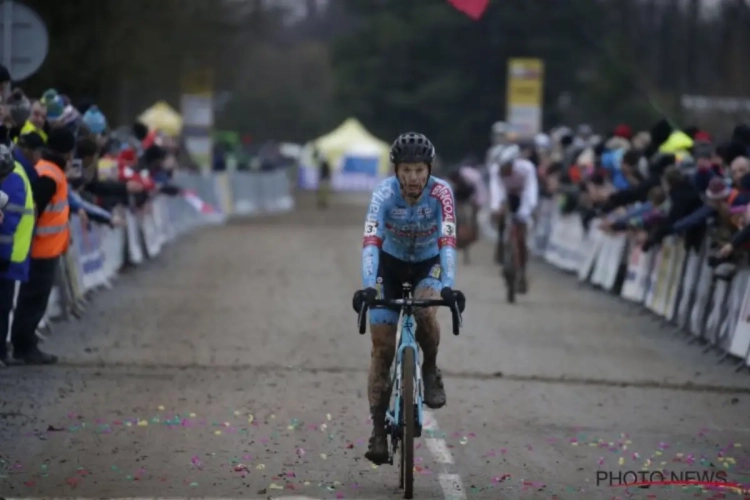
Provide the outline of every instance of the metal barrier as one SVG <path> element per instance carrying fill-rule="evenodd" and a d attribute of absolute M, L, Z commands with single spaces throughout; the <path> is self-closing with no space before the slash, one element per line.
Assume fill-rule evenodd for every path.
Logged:
<path fill-rule="evenodd" d="M 46 314 L 37 332 L 42 338 L 51 331 L 51 325 L 54 321 L 67 319 L 70 315 L 81 317 L 85 311 L 85 306 L 97 291 L 111 288 L 122 266 L 136 266 L 145 261 L 156 258 L 165 246 L 183 234 L 201 227 L 223 223 L 233 216 L 261 215 L 293 210 L 294 206 L 286 171 L 280 170 L 269 172 L 244 172 L 203 175 L 178 172 L 173 180 L 189 195 L 170 197 L 160 195 L 140 209 L 120 207 L 114 209 L 125 221 L 124 227 L 113 228 L 92 224 L 84 225 L 77 215 L 70 217 L 71 245 L 61 260 L 58 276 L 50 298 Z M 206 202 L 204 211 L 197 205 Z"/>
<path fill-rule="evenodd" d="M 732 272 L 712 268 L 708 262 L 711 240 L 704 241 L 700 251 L 686 251 L 683 239 L 672 235 L 646 253 L 628 236 L 621 234 L 608 234 L 599 230 L 596 218 L 585 233 L 579 215 L 563 215 L 552 200 L 544 200 L 549 211 L 540 210 L 541 217 L 537 221 L 537 230 L 548 233 L 542 238 L 536 231 L 532 231 L 531 247 L 549 263 L 563 270 L 576 273 L 581 282 L 587 282 L 607 292 L 616 294 L 630 302 L 639 304 L 662 319 L 666 325 L 673 325 L 676 333 L 682 333 L 693 343 L 699 342 L 705 345 L 705 352 L 717 352 L 720 356 L 720 362 L 733 359 L 737 362 L 737 372 L 750 366 L 750 268 L 745 263 Z M 493 234 L 486 232 L 491 239 Z"/>

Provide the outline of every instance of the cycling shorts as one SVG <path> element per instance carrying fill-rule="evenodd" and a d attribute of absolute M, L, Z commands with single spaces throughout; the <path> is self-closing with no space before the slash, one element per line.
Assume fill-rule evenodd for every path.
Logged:
<path fill-rule="evenodd" d="M 521 204 L 521 199 L 519 195 L 512 194 L 508 194 L 507 197 L 506 202 L 508 210 L 513 214 L 516 214 L 520 208 Z"/>
<path fill-rule="evenodd" d="M 417 288 L 430 288 L 440 292 L 442 288 L 442 272 L 439 255 L 423 261 L 412 263 L 400 260 L 381 250 L 376 283 L 377 299 L 397 299 L 402 297 L 402 286 L 404 282 L 411 284 L 413 293 Z M 397 324 L 400 310 L 398 306 L 389 307 L 379 306 L 372 309 L 370 315 L 371 322 L 377 324 Z"/>

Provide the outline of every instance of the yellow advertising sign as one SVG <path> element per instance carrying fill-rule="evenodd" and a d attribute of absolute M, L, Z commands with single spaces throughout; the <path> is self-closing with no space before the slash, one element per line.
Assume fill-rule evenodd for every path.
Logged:
<path fill-rule="evenodd" d="M 509 59 L 508 65 L 507 102 L 508 106 L 536 106 L 541 108 L 543 97 L 544 63 L 539 59 Z"/>
<path fill-rule="evenodd" d="M 537 133 L 541 132 L 542 122 L 544 66 L 543 60 L 530 58 L 508 59 L 506 119 L 511 129 L 522 137 L 530 137 Z"/>

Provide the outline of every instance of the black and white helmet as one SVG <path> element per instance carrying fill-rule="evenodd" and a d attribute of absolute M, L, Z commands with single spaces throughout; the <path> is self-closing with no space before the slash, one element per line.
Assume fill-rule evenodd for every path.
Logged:
<path fill-rule="evenodd" d="M 3 178 L 10 174 L 15 168 L 15 163 L 14 158 L 11 151 L 9 147 L 4 144 L 0 144 L 0 178 Z"/>
<path fill-rule="evenodd" d="M 409 132 L 400 135 L 394 142 L 391 148 L 390 155 L 390 161 L 394 166 L 403 163 L 417 163 L 422 162 L 430 165 L 434 162 L 436 154 L 434 146 L 431 142 L 425 135 L 414 132 Z"/>

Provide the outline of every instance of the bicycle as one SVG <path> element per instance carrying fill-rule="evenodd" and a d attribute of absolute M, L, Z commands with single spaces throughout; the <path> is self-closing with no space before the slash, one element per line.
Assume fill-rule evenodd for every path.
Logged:
<path fill-rule="evenodd" d="M 519 251 L 518 247 L 517 224 L 510 210 L 506 210 L 505 215 L 505 229 L 504 234 L 497 235 L 503 238 L 504 252 L 503 267 L 502 272 L 506 285 L 506 294 L 507 302 L 511 304 L 515 302 L 516 290 L 520 274 L 518 271 L 518 259 Z"/>
<path fill-rule="evenodd" d="M 388 464 L 393 465 L 393 459 L 400 447 L 400 461 L 399 488 L 404 489 L 404 499 L 413 499 L 414 463 L 414 437 L 421 437 L 423 421 L 423 393 L 421 367 L 419 348 L 416 339 L 416 324 L 414 316 L 416 308 L 453 305 L 443 299 L 417 299 L 412 297 L 412 285 L 404 282 L 402 298 L 386 300 L 378 299 L 370 301 L 362 306 L 358 318 L 360 335 L 365 333 L 367 310 L 374 306 L 398 306 L 401 310 L 396 343 L 397 347 L 395 361 L 391 370 L 391 402 L 386 415 L 386 431 L 390 439 L 390 450 Z M 454 335 L 458 335 L 462 322 L 461 312 L 457 306 L 451 308 Z"/>

